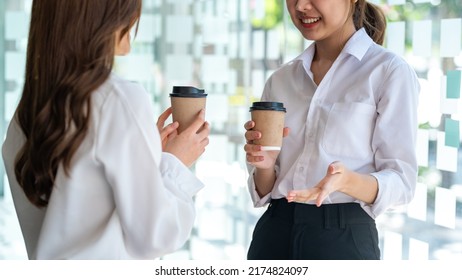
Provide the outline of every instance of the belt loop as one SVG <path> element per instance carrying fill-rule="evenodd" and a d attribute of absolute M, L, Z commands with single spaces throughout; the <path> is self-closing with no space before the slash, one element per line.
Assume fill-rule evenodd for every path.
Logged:
<path fill-rule="evenodd" d="M 324 205 L 320 207 L 323 207 L 324 211 L 323 210 L 324 218 L 324 228 L 326 229 L 330 229 L 330 211 L 329 207 L 326 206 L 328 205 Z"/>
<path fill-rule="evenodd" d="M 346 228 L 345 221 L 345 208 L 343 204 L 339 204 L 338 210 L 339 222 L 339 226 L 341 229 L 345 229 Z"/>

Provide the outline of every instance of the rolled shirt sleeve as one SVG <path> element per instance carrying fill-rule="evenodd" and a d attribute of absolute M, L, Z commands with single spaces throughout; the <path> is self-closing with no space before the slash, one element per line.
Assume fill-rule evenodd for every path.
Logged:
<path fill-rule="evenodd" d="M 371 174 L 377 179 L 379 190 L 376 200 L 371 206 L 372 215 L 377 216 L 389 208 L 409 203 L 414 195 L 416 185 L 418 168 L 415 147 L 418 123 L 417 118 L 417 112 L 418 94 L 420 90 L 420 86 L 414 71 L 403 61 L 391 61 L 389 75 L 384 80 L 377 108 L 378 114 L 372 141 L 373 147 L 376 151 L 375 156 L 376 172 Z"/>

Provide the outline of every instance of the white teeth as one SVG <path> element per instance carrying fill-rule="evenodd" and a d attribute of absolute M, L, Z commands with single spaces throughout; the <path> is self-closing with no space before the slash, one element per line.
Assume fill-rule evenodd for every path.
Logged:
<path fill-rule="evenodd" d="M 307 19 L 302 19 L 302 22 L 306 24 L 310 24 L 316 22 L 320 20 L 320 18 L 311 18 Z"/>

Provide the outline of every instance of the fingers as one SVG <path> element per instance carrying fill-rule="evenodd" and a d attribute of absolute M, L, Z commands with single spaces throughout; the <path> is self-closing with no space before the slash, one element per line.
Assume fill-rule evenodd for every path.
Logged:
<path fill-rule="evenodd" d="M 317 198 L 319 191 L 319 189 L 315 188 L 309 188 L 311 189 L 299 190 L 294 190 L 290 191 L 286 197 L 286 198 L 289 202 L 293 202 L 304 203 L 315 200 Z"/>
<path fill-rule="evenodd" d="M 290 202 L 306 203 L 312 201 L 314 201 L 317 207 L 320 207 L 325 199 L 329 196 L 329 192 L 327 189 L 318 187 L 313 187 L 315 188 L 311 188 L 302 190 L 295 190 L 289 191 L 289 192 L 286 197 L 289 203 Z"/>
<path fill-rule="evenodd" d="M 210 124 L 208 122 L 204 122 L 198 133 L 199 137 L 204 137 L 202 138 L 208 137 L 208 136 L 210 133 Z"/>
<path fill-rule="evenodd" d="M 256 140 L 261 138 L 261 132 L 257 131 L 249 130 L 247 132 L 246 130 L 244 137 L 245 135 L 246 143 L 250 144 L 254 140 Z"/>
<path fill-rule="evenodd" d="M 205 148 L 209 143 L 209 138 L 208 137 L 204 138 L 201 142 L 201 145 Z"/>
<path fill-rule="evenodd" d="M 264 161 L 264 156 L 260 155 L 255 155 L 247 154 L 246 157 L 246 161 L 250 163 L 255 163 Z"/>
<path fill-rule="evenodd" d="M 171 134 L 178 128 L 179 124 L 178 122 L 175 122 L 168 125 L 162 129 L 161 128 L 161 132 L 162 136 L 167 136 Z"/>
<path fill-rule="evenodd" d="M 329 192 L 325 190 L 327 189 L 320 189 L 320 191 L 316 199 L 316 203 L 317 207 L 320 207 L 325 199 L 328 197 L 329 193 Z"/>
<path fill-rule="evenodd" d="M 244 147 L 244 149 L 246 153 L 246 161 L 250 163 L 255 163 L 259 162 L 264 161 L 264 157 L 261 153 L 262 149 L 262 146 L 261 145 L 249 144 L 245 144 Z M 247 140 L 248 143 L 252 143 L 252 140 Z M 253 138 L 251 137 L 250 137 L 251 139 Z"/>
<path fill-rule="evenodd" d="M 201 150 L 201 154 L 205 152 L 205 148 L 209 143 L 209 137 L 208 137 L 210 133 L 210 126 L 208 122 L 204 122 L 199 131 L 198 132 L 193 134 L 192 136 L 197 139 L 198 143 L 198 149 Z"/>
<path fill-rule="evenodd" d="M 290 202 L 295 202 L 296 197 L 296 193 L 293 192 L 295 191 L 289 191 L 289 192 L 286 196 L 287 201 Z"/>
<path fill-rule="evenodd" d="M 204 149 L 209 143 L 209 139 L 208 137 L 210 133 L 210 126 L 208 122 L 205 122 L 202 127 L 200 131 L 197 135 L 198 138 L 202 140 L 200 140 L 201 145 L 203 145 Z"/>
<path fill-rule="evenodd" d="M 254 139 L 255 140 L 262 138 L 260 137 L 262 136 L 260 131 L 256 131 L 252 129 L 255 127 L 255 122 L 251 121 L 248 121 L 244 126 L 244 127 L 246 130 L 245 135 L 246 143 L 248 144 L 252 144 Z M 290 128 L 289 127 L 285 127 L 283 130 L 283 137 L 287 137 L 288 136 L 290 132 Z"/>
<path fill-rule="evenodd" d="M 252 129 L 254 128 L 255 124 L 255 122 L 251 121 L 249 121 L 245 123 L 244 127 L 246 130 L 245 134 L 244 134 L 246 141 L 247 144 L 253 144 L 253 140 L 260 139 L 261 137 L 261 133 L 258 131 L 253 131 Z M 248 147 L 247 147 L 247 148 L 251 149 Z M 245 147 L 244 149 L 246 149 Z"/>
<path fill-rule="evenodd" d="M 245 144 L 244 147 L 245 152 L 248 153 L 253 153 L 260 152 L 262 148 L 262 146 L 261 145 L 249 144 Z"/>
<path fill-rule="evenodd" d="M 288 136 L 290 132 L 290 128 L 289 127 L 285 127 L 283 130 L 283 137 L 287 137 Z"/>
<path fill-rule="evenodd" d="M 255 127 L 255 122 L 253 121 L 249 121 L 245 123 L 244 127 L 246 131 L 244 135 L 246 140 L 247 145 L 244 145 L 244 150 L 248 153 L 258 152 L 262 150 L 260 145 L 253 145 L 253 141 L 261 138 L 261 132 L 251 130 Z"/>
<path fill-rule="evenodd" d="M 255 124 L 255 122 L 253 121 L 249 121 L 244 124 L 244 128 L 247 130 L 250 130 L 254 128 Z"/>
<path fill-rule="evenodd" d="M 185 131 L 197 133 L 204 125 L 205 121 L 205 109 L 201 109 L 193 123 L 187 128 L 186 127 Z"/>
<path fill-rule="evenodd" d="M 157 121 L 157 126 L 160 132 L 163 129 L 165 122 L 171 114 L 172 113 L 172 109 L 173 108 L 169 107 L 160 115 Z"/>

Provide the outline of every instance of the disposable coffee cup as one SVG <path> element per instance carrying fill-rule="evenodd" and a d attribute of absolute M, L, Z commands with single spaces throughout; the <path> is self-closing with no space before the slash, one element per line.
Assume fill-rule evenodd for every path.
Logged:
<path fill-rule="evenodd" d="M 204 90 L 189 86 L 173 86 L 172 93 L 170 93 L 172 112 L 172 116 L 173 122 L 177 121 L 179 123 L 178 134 L 182 132 L 192 124 L 201 110 L 206 108 L 206 99 L 207 95 Z"/>
<path fill-rule="evenodd" d="M 286 109 L 284 107 L 283 103 L 277 102 L 254 102 L 250 108 L 251 116 L 252 121 L 254 121 L 255 125 L 253 129 L 261 132 L 261 138 L 253 141 L 254 144 L 261 145 L 263 150 L 280 150 L 282 145 L 283 137 L 283 133 Z"/>

